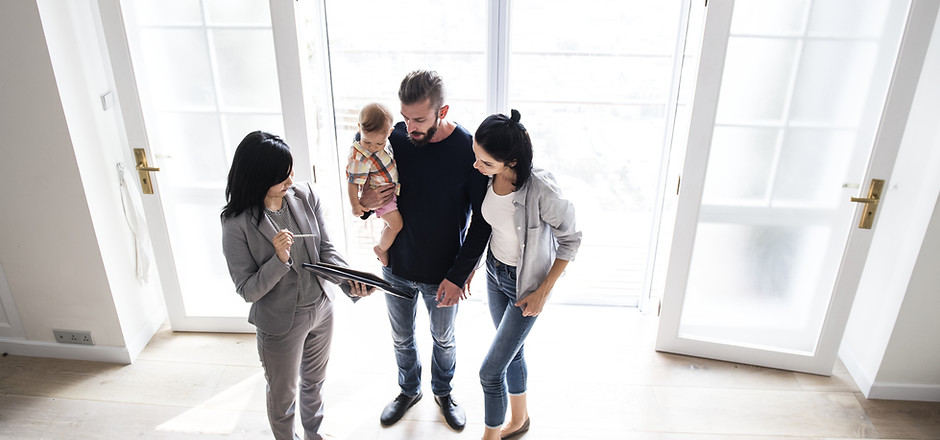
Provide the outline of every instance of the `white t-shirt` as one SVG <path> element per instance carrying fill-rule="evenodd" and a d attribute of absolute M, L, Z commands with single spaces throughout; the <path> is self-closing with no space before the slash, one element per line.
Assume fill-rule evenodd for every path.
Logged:
<path fill-rule="evenodd" d="M 513 203 L 514 193 L 501 196 L 495 193 L 491 184 L 487 190 L 482 206 L 481 212 L 484 218 L 492 227 L 492 234 L 489 245 L 491 251 L 496 259 L 509 266 L 516 266 L 519 258 L 519 241 L 514 222 L 515 207 Z"/>

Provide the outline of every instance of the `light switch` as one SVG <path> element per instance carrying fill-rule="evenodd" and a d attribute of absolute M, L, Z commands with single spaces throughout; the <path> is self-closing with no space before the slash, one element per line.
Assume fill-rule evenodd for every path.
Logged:
<path fill-rule="evenodd" d="M 102 107 L 104 111 L 106 111 L 112 108 L 114 103 L 113 100 L 113 95 L 111 91 L 109 91 L 104 94 L 100 96 L 101 102 Z"/>

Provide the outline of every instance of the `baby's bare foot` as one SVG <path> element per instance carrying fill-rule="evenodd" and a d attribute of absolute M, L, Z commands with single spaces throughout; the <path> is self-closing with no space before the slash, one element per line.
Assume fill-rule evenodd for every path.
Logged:
<path fill-rule="evenodd" d="M 388 253 L 387 251 L 383 251 L 377 244 L 373 249 L 374 252 L 383 266 L 387 266 L 388 264 Z"/>

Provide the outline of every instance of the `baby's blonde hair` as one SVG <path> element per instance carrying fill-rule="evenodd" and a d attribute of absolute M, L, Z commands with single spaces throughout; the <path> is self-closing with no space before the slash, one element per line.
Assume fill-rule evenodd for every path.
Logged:
<path fill-rule="evenodd" d="M 378 103 L 371 103 L 362 108 L 359 115 L 359 120 L 360 130 L 367 133 L 380 132 L 387 132 L 393 125 L 393 118 L 391 113 L 385 105 Z"/>

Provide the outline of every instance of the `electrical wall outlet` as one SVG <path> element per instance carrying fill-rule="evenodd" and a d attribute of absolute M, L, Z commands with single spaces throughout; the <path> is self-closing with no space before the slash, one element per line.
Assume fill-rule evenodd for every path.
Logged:
<path fill-rule="evenodd" d="M 54 333 L 57 342 L 62 343 L 91 345 L 95 345 L 90 331 L 62 330 L 53 329 Z"/>

